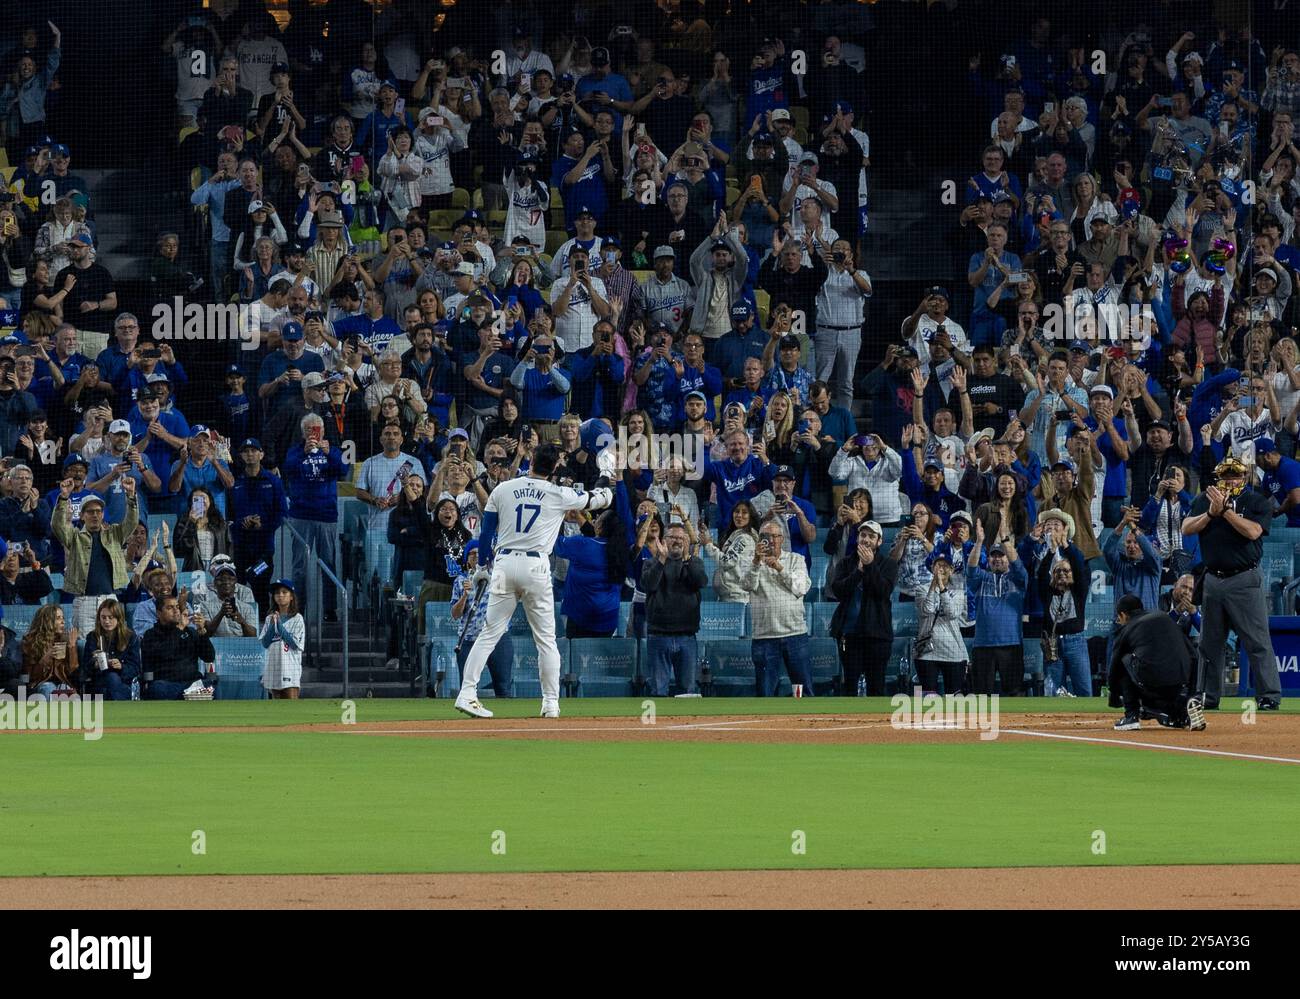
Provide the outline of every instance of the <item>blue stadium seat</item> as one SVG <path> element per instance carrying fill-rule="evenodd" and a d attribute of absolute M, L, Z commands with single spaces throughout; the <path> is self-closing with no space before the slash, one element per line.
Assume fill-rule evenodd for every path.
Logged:
<path fill-rule="evenodd" d="M 1043 696 L 1045 679 L 1045 668 L 1040 641 L 1037 637 L 1024 639 L 1023 646 L 1025 693 L 1028 696 Z"/>
<path fill-rule="evenodd" d="M 917 604 L 912 601 L 900 601 L 895 603 L 892 609 L 894 625 L 894 632 L 896 636 L 915 636 L 917 632 L 918 619 Z"/>
<path fill-rule="evenodd" d="M 174 538 L 177 518 L 177 514 L 151 514 L 147 517 L 148 531 L 151 538 L 155 531 L 160 530 L 163 523 L 166 521 L 171 538 Z"/>
<path fill-rule="evenodd" d="M 365 574 L 367 581 L 372 573 L 377 575 L 381 585 L 390 581 L 392 565 L 396 549 L 388 542 L 385 532 L 367 529 L 365 539 Z"/>
<path fill-rule="evenodd" d="M 719 602 L 701 604 L 701 621 L 698 639 L 705 641 L 711 641 L 725 639 L 736 639 L 747 633 L 745 629 L 747 606 L 743 604 Z"/>
<path fill-rule="evenodd" d="M 839 603 L 828 603 L 823 601 L 812 605 L 812 634 L 819 637 L 824 636 L 829 636 L 831 619 Z"/>
<path fill-rule="evenodd" d="M 638 660 L 638 644 L 635 638 L 588 638 L 569 641 L 569 672 L 576 674 L 579 680 L 578 697 L 623 697 L 632 695 Z"/>
<path fill-rule="evenodd" d="M 833 693 L 834 683 L 841 673 L 841 668 L 837 642 L 833 638 L 816 636 L 810 639 L 810 654 L 812 675 L 817 695 L 824 696 Z"/>
<path fill-rule="evenodd" d="M 755 688 L 754 671 L 750 640 L 732 638 L 707 641 L 703 649 L 708 661 L 713 682 L 714 694 L 718 696 L 752 696 Z"/>
<path fill-rule="evenodd" d="M 427 634 L 431 636 L 455 636 L 459 634 L 459 630 L 462 622 L 451 618 L 448 606 L 441 602 L 430 602 L 425 605 L 425 629 Z"/>
<path fill-rule="evenodd" d="M 408 570 L 403 573 L 401 584 L 401 593 L 412 598 L 417 597 L 424 582 L 424 573 L 419 570 Z"/>
<path fill-rule="evenodd" d="M 21 640 L 25 635 L 31 624 L 33 618 L 39 609 L 39 605 L 7 605 L 0 609 L 4 612 L 0 623 L 14 631 L 17 640 Z M 21 654 L 17 657 L 21 660 Z"/>
<path fill-rule="evenodd" d="M 441 690 L 443 697 L 454 697 L 459 688 L 461 680 L 460 673 L 455 654 L 456 636 L 430 636 L 427 666 L 427 678 L 431 681 L 435 680 L 440 667 L 445 674 Z M 492 691 L 489 683 L 481 683 L 480 688 L 480 697 L 491 696 Z"/>
<path fill-rule="evenodd" d="M 212 643 L 216 652 L 215 668 L 218 678 L 215 698 L 223 700 L 253 700 L 266 699 L 268 695 L 261 683 L 266 661 L 266 652 L 257 638 L 228 638 L 213 638 Z"/>
<path fill-rule="evenodd" d="M 512 642 L 514 654 L 512 680 L 513 696 L 517 698 L 541 698 L 540 677 L 538 671 L 538 652 L 536 644 L 532 642 Z M 558 638 L 557 642 L 561 661 L 561 674 L 565 673 L 565 665 L 569 660 L 569 639 Z M 481 682 L 480 691 L 489 685 Z"/>

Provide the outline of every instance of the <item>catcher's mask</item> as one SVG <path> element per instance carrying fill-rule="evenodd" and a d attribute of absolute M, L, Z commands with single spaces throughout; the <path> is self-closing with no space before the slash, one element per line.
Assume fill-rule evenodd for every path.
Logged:
<path fill-rule="evenodd" d="M 1215 467 L 1215 474 L 1218 488 L 1229 497 L 1234 497 L 1238 495 L 1244 490 L 1246 483 L 1247 469 L 1240 461 L 1232 457 L 1227 457 Z M 1232 476 L 1231 481 L 1227 476 Z"/>

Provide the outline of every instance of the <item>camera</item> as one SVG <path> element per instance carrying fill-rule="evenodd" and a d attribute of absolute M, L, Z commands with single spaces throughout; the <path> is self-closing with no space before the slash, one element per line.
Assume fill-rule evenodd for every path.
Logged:
<path fill-rule="evenodd" d="M 1073 418 L 1073 413 L 1069 410 L 1062 410 L 1054 413 L 1054 418 L 1055 422 L 1070 422 Z"/>
<path fill-rule="evenodd" d="M 844 263 L 846 259 L 846 254 L 841 251 L 836 251 L 832 253 L 832 258 L 835 263 Z"/>

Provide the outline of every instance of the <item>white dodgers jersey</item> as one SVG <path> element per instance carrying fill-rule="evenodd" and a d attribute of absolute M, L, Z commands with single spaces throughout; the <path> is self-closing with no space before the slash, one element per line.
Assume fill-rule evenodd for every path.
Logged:
<path fill-rule="evenodd" d="M 533 551 L 547 555 L 551 553 L 567 511 L 587 508 L 592 496 L 581 489 L 560 486 L 541 478 L 521 477 L 500 483 L 490 495 L 485 511 L 497 513 L 496 550 Z"/>

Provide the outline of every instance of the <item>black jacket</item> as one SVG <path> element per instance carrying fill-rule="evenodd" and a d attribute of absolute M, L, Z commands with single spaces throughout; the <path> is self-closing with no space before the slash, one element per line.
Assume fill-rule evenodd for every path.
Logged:
<path fill-rule="evenodd" d="M 775 255 L 769 255 L 760 267 L 757 282 L 758 287 L 770 294 L 770 310 L 785 302 L 792 311 L 803 311 L 806 318 L 806 330 L 811 334 L 816 328 L 816 297 L 827 278 L 827 269 L 825 263 L 818 254 L 811 254 L 811 267 L 802 266 L 792 274 L 780 265 Z"/>
<path fill-rule="evenodd" d="M 1180 687 L 1189 683 L 1194 660 L 1192 648 L 1186 634 L 1170 616 L 1157 608 L 1133 617 L 1115 633 L 1109 668 L 1112 673 L 1123 670 L 1123 656 L 1133 654 L 1136 678 L 1144 688 Z"/>
<path fill-rule="evenodd" d="M 701 590 L 710 583 L 702 561 L 697 557 L 688 560 L 669 559 L 663 565 L 655 558 L 648 559 L 641 573 L 641 587 L 647 594 L 646 612 L 648 635 L 696 635 L 700 627 Z"/>
<path fill-rule="evenodd" d="M 387 540 L 395 549 L 395 561 L 392 574 L 393 580 L 400 584 L 404 571 L 428 572 L 433 529 L 433 524 L 422 498 L 414 504 L 401 503 L 391 512 L 387 526 Z"/>
<path fill-rule="evenodd" d="M 53 589 L 52 581 L 47 571 L 36 571 L 20 572 L 13 584 L 6 579 L 0 576 L 0 605 L 34 605 L 42 603 L 44 599 Z"/>
<path fill-rule="evenodd" d="M 200 678 L 199 662 L 214 662 L 216 655 L 211 640 L 205 636 L 200 636 L 193 627 L 185 629 L 156 623 L 141 638 L 141 662 L 144 673 L 153 672 L 155 680 L 188 684 Z"/>
<path fill-rule="evenodd" d="M 898 564 L 895 560 L 882 556 L 878 551 L 872 563 L 863 570 L 859 568 L 858 559 L 854 551 L 849 551 L 837 564 L 831 587 L 839 603 L 832 617 L 830 628 L 830 636 L 838 638 L 844 634 L 848 625 L 848 615 L 854 591 L 861 588 L 862 596 L 857 634 L 869 638 L 892 641 L 894 636 L 890 596 L 897 582 Z"/>
<path fill-rule="evenodd" d="M 1055 624 L 1054 634 L 1061 635 L 1081 633 L 1084 629 L 1086 604 L 1091 579 L 1086 560 L 1078 547 L 1071 543 L 1065 547 L 1064 556 L 1071 566 L 1073 574 L 1072 592 L 1075 608 L 1075 616 Z M 1054 561 L 1050 550 L 1041 560 L 1036 571 L 1036 581 L 1043 610 L 1043 630 L 1045 634 L 1051 632 L 1053 625 L 1050 615 L 1050 606 L 1056 592 L 1051 588 L 1051 568 Z"/>

